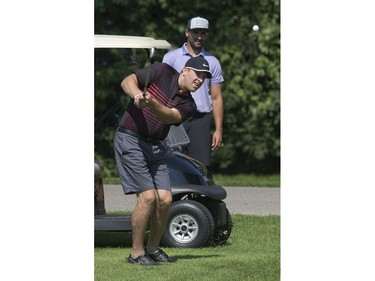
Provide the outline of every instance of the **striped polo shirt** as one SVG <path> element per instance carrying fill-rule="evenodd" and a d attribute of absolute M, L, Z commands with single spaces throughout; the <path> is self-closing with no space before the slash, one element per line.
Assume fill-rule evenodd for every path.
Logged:
<path fill-rule="evenodd" d="M 169 108 L 176 108 L 180 113 L 182 117 L 182 122 L 196 112 L 196 106 L 191 93 L 185 94 L 187 93 L 181 94 L 178 82 L 179 72 L 167 64 L 163 63 L 155 63 L 150 66 L 148 89 L 147 90 L 158 102 Z M 171 124 L 165 124 L 159 120 L 157 118 L 150 110 L 148 107 L 142 109 L 138 109 L 131 100 L 129 103 L 126 111 L 122 117 L 119 126 L 132 131 L 142 136 L 158 140 L 162 140 L 166 138 Z M 143 91 L 146 82 L 147 68 L 148 67 L 135 71 L 135 72 L 140 90 Z"/>

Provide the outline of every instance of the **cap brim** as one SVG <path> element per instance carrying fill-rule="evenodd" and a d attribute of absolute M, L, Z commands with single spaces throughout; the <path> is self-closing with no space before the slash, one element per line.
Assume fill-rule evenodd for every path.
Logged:
<path fill-rule="evenodd" d="M 210 72 L 208 71 L 202 71 L 207 73 L 207 78 L 211 78 L 212 76 Z"/>
<path fill-rule="evenodd" d="M 188 28 L 188 30 L 194 30 L 198 29 L 207 30 L 207 31 L 210 29 L 207 28 L 199 27 L 196 27 L 192 28 Z"/>
<path fill-rule="evenodd" d="M 212 76 L 213 75 L 209 72 L 211 71 L 198 69 L 191 67 L 188 66 L 187 68 L 185 65 L 185 68 L 191 69 L 197 72 L 203 72 L 207 73 L 207 78 L 211 78 Z"/>

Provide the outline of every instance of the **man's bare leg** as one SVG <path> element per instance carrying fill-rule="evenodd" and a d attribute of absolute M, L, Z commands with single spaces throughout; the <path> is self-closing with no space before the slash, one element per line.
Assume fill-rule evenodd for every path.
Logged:
<path fill-rule="evenodd" d="M 158 250 L 161 237 L 168 219 L 170 208 L 172 201 L 172 195 L 170 191 L 164 190 L 158 190 L 156 192 L 155 211 L 151 213 L 150 229 L 150 233 L 149 238 L 147 243 L 147 247 L 148 251 L 152 252 Z"/>
<path fill-rule="evenodd" d="M 137 194 L 137 202 L 132 214 L 131 220 L 132 226 L 132 257 L 136 258 L 141 255 L 144 251 L 144 242 L 145 234 L 150 218 L 151 211 L 155 208 L 155 198 L 156 190 L 152 189 Z"/>

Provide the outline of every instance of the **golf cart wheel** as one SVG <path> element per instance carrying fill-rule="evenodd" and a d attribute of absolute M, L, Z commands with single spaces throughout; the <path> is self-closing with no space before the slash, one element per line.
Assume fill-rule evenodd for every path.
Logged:
<path fill-rule="evenodd" d="M 227 223 L 223 226 L 219 227 L 214 230 L 214 233 L 210 242 L 210 244 L 215 245 L 222 245 L 226 243 L 229 238 L 231 234 L 233 224 L 231 216 L 227 208 L 226 211 L 226 215 Z"/>
<path fill-rule="evenodd" d="M 205 246 L 212 236 L 214 231 L 214 220 L 209 210 L 201 203 L 191 200 L 181 200 L 173 203 L 170 212 L 166 227 L 162 237 L 161 242 L 168 247 L 189 248 L 196 248 Z"/>

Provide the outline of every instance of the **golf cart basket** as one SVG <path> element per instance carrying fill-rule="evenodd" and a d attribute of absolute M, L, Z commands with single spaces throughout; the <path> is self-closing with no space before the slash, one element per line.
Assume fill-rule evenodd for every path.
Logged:
<path fill-rule="evenodd" d="M 167 148 L 173 151 L 180 151 L 182 152 L 184 146 L 186 146 L 190 141 L 190 140 L 182 124 L 178 126 L 172 125 L 168 134 L 165 140 L 165 142 L 167 146 Z"/>

